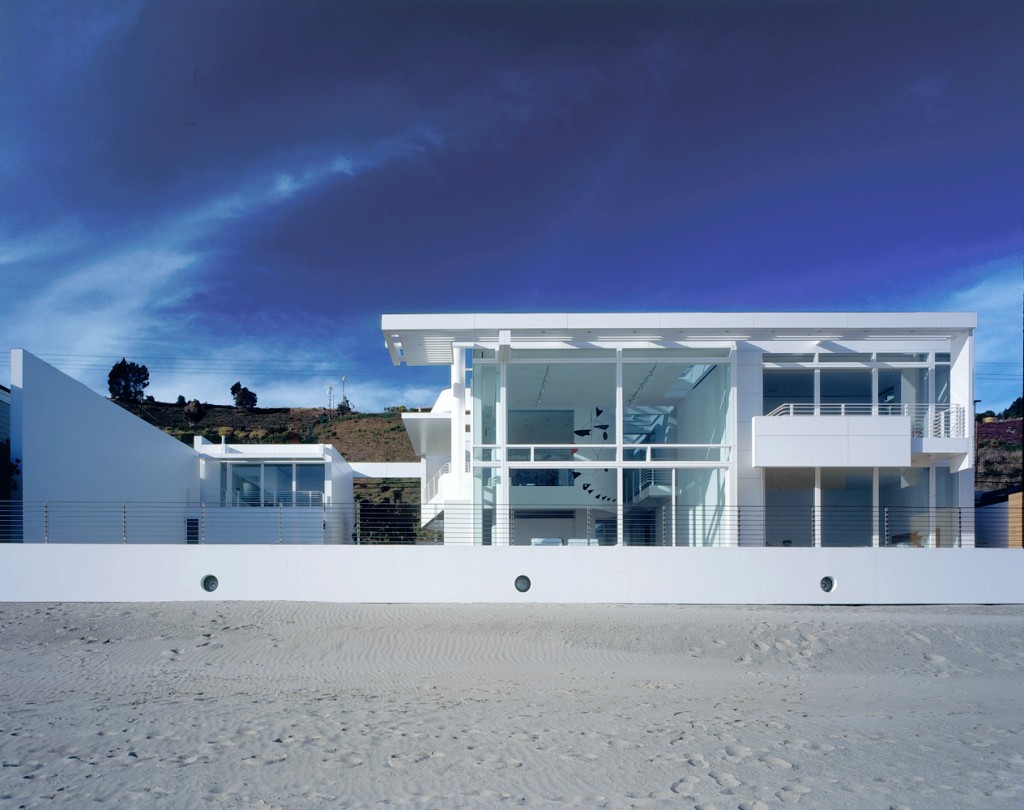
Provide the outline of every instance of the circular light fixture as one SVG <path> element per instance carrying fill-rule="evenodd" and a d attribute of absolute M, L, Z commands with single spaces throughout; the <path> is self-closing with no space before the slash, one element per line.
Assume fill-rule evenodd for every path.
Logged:
<path fill-rule="evenodd" d="M 832 576 L 824 576 L 820 581 L 820 586 L 823 592 L 828 593 L 832 592 L 835 586 L 835 582 Z"/>
<path fill-rule="evenodd" d="M 514 583 L 516 590 L 522 593 L 529 591 L 531 584 L 530 578 L 524 575 L 521 575 L 516 578 Z"/>
<path fill-rule="evenodd" d="M 211 593 L 216 590 L 219 584 L 218 578 L 211 574 L 203 577 L 201 584 L 204 591 Z"/>

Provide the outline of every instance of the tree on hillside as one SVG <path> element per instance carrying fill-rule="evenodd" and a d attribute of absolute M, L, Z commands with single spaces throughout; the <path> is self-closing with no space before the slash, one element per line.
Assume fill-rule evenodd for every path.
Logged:
<path fill-rule="evenodd" d="M 353 413 L 353 409 L 349 400 L 346 395 L 337 406 L 337 411 L 339 415 L 344 416 Z"/>
<path fill-rule="evenodd" d="M 1000 416 L 1004 419 L 1016 419 L 1021 418 L 1024 413 L 1024 400 L 1019 396 Z"/>
<path fill-rule="evenodd" d="M 205 417 L 206 413 L 206 409 L 197 399 L 193 399 L 184 407 L 184 414 L 189 423 L 190 428 L 193 427 Z"/>
<path fill-rule="evenodd" d="M 187 403 L 183 395 L 179 394 L 175 403 L 176 406 L 186 406 Z"/>
<path fill-rule="evenodd" d="M 142 402 L 144 389 L 149 385 L 149 374 L 147 366 L 129 362 L 123 357 L 121 361 L 114 364 L 108 375 L 108 388 L 112 399 L 124 402 Z"/>
<path fill-rule="evenodd" d="M 241 386 L 240 380 L 231 386 L 230 392 L 234 400 L 235 405 L 243 410 L 250 411 L 256 407 L 257 401 L 257 395 L 245 387 Z"/>

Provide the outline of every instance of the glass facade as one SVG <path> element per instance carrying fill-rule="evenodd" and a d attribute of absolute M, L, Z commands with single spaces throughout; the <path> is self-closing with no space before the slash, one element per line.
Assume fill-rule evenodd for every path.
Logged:
<path fill-rule="evenodd" d="M 513 349 L 504 361 L 474 352 L 472 374 L 473 503 L 477 505 L 475 542 L 521 545 L 713 545 L 729 542 L 723 515 L 734 454 L 732 444 L 733 395 L 731 351 L 724 349 L 615 350 L 582 348 L 561 350 Z"/>
<path fill-rule="evenodd" d="M 765 546 L 799 546 L 850 547 L 879 545 L 897 547 L 954 546 L 960 533 L 956 475 L 945 465 L 898 468 L 771 468 L 764 471 L 765 515 Z"/>
<path fill-rule="evenodd" d="M 948 354 L 904 353 L 822 353 L 763 354 L 763 414 L 768 415 L 785 405 L 795 405 L 794 412 L 823 414 L 906 413 L 906 405 L 949 404 L 950 366 Z"/>

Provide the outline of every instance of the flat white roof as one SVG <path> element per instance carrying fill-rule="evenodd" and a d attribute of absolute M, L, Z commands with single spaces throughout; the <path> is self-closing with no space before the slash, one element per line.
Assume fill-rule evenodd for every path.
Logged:
<path fill-rule="evenodd" d="M 463 314 L 383 314 L 382 329 L 393 363 L 414 365 L 451 364 L 453 344 L 546 343 L 688 341 L 872 339 L 948 338 L 958 333 L 969 332 L 977 327 L 977 313 L 967 312 L 779 312 L 757 313 L 729 312 L 679 312 L 671 313 L 511 313 Z"/>

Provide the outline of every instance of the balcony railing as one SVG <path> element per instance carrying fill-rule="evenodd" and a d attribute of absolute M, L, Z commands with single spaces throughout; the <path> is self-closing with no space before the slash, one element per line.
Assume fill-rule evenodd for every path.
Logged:
<path fill-rule="evenodd" d="M 912 436 L 920 438 L 966 438 L 966 423 L 965 412 L 963 406 L 944 403 L 935 404 L 887 403 L 788 403 L 779 406 L 766 415 L 770 417 L 783 416 L 903 416 L 910 417 Z"/>
<path fill-rule="evenodd" d="M 984 509 L 975 517 L 974 508 L 854 507 L 726 507 L 713 504 L 672 504 L 670 500 L 652 498 L 622 504 L 543 506 L 453 506 L 431 513 L 427 525 L 420 505 L 383 503 L 327 504 L 317 508 L 271 507 L 249 509 L 199 503 L 0 502 L 0 541 L 156 544 L 320 544 L 329 543 L 385 544 L 629 546 L 721 547 L 757 546 L 784 547 L 957 547 L 973 536 L 975 519 L 982 530 Z M 656 486 L 658 473 L 653 471 L 637 477 L 639 488 Z"/>
<path fill-rule="evenodd" d="M 424 502 L 427 503 L 437 496 L 439 490 L 441 478 L 445 475 L 449 473 L 451 468 L 450 464 L 445 462 L 438 470 L 427 483 L 424 489 Z"/>

